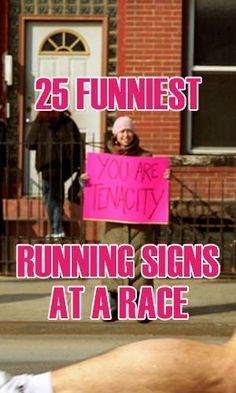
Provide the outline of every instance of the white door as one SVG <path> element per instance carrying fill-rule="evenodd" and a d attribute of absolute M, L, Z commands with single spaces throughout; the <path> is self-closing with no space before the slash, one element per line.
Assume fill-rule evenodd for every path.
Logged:
<path fill-rule="evenodd" d="M 88 108 L 83 112 L 75 112 L 74 81 L 77 76 L 102 76 L 102 25 L 96 22 L 90 23 L 74 22 L 76 21 L 67 22 L 49 23 L 32 21 L 27 24 L 26 39 L 26 58 L 25 113 L 26 134 L 29 130 L 30 124 L 34 119 L 36 115 L 33 108 L 36 97 L 34 90 L 34 81 L 36 77 L 43 76 L 53 77 L 51 76 L 69 77 L 70 83 L 69 87 L 70 91 L 70 111 L 81 132 L 86 133 L 86 142 L 89 143 L 89 150 L 93 150 L 93 142 L 100 142 L 100 138 L 101 116 L 100 112 L 92 111 Z M 35 153 L 26 151 L 25 158 L 25 190 L 27 194 L 36 196 L 41 194 L 39 177 L 35 169 Z"/>

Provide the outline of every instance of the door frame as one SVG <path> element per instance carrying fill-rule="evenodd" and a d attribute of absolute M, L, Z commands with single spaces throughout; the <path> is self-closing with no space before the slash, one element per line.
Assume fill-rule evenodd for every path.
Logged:
<path fill-rule="evenodd" d="M 18 57 L 19 67 L 19 82 L 18 97 L 19 119 L 18 127 L 19 133 L 18 163 L 20 184 L 18 190 L 18 197 L 22 197 L 24 193 L 24 151 L 23 147 L 24 139 L 25 101 L 25 94 L 26 50 L 26 38 L 27 24 L 30 22 L 42 22 L 46 24 L 55 24 L 59 22 L 65 22 L 94 23 L 100 23 L 102 27 L 102 49 L 101 64 L 102 76 L 107 76 L 107 60 L 108 38 L 108 16 L 94 16 L 92 15 L 84 16 L 64 15 L 66 16 L 48 15 L 19 15 L 19 53 Z M 101 140 L 104 136 L 104 132 L 106 123 L 106 113 L 104 110 L 101 114 L 101 128 L 100 132 Z"/>

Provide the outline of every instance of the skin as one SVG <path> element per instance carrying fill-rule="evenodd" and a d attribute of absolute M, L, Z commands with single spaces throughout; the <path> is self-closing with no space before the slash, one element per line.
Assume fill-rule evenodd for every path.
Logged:
<path fill-rule="evenodd" d="M 118 132 L 118 134 L 116 136 L 117 141 L 121 146 L 126 147 L 131 144 L 134 138 L 134 134 L 132 130 L 128 129 L 123 129 L 122 131 Z"/>
<path fill-rule="evenodd" d="M 134 138 L 134 134 L 132 130 L 129 129 L 125 129 L 119 132 L 118 133 L 116 137 L 117 141 L 120 145 L 124 147 L 128 146 L 132 142 Z M 82 173 L 80 176 L 81 179 L 84 180 L 88 180 L 88 178 L 89 178 L 87 173 Z"/>
<path fill-rule="evenodd" d="M 118 133 L 116 137 L 117 141 L 122 147 L 126 147 L 130 144 L 131 144 L 134 138 L 134 134 L 132 130 L 128 129 L 125 129 L 119 132 Z M 165 171 L 163 175 L 163 178 L 169 180 L 170 175 L 170 171 L 169 169 Z M 86 181 L 90 178 L 89 177 L 87 173 L 82 173 L 80 176 L 81 179 L 85 181 Z"/>
<path fill-rule="evenodd" d="M 153 339 L 130 344 L 113 350 L 105 354 L 65 368 L 52 373 L 53 393 L 121 393 L 232 393 L 236 393 L 236 334 L 226 344 L 207 344 L 189 340 L 169 339 Z"/>

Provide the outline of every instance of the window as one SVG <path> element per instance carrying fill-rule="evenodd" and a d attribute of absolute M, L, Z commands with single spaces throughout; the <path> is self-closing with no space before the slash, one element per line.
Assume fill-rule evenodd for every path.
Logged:
<path fill-rule="evenodd" d="M 40 51 L 40 55 L 51 55 L 66 54 L 64 53 L 71 54 L 88 55 L 89 53 L 88 46 L 85 41 L 81 36 L 76 33 L 69 31 L 61 31 L 50 34 L 44 41 L 41 46 Z"/>
<path fill-rule="evenodd" d="M 186 37 L 184 44 L 184 61 L 185 65 L 184 72 L 187 75 L 193 75 L 202 76 L 203 82 L 200 87 L 199 112 L 186 113 L 183 118 L 185 150 L 189 153 L 219 153 L 236 152 L 236 26 L 236 0 L 190 0 L 183 3 L 185 7 L 184 26 L 188 26 Z"/>

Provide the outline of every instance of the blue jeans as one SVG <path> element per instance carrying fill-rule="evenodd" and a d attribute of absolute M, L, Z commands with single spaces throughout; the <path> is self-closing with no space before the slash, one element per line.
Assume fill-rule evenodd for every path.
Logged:
<path fill-rule="evenodd" d="M 63 232 L 62 218 L 63 216 L 64 192 L 64 183 L 60 184 L 61 183 L 58 178 L 54 179 L 47 180 L 43 178 L 42 181 L 42 190 L 44 202 L 47 210 L 50 223 L 51 227 L 51 233 L 55 234 Z"/>

